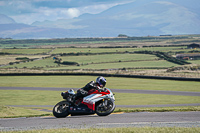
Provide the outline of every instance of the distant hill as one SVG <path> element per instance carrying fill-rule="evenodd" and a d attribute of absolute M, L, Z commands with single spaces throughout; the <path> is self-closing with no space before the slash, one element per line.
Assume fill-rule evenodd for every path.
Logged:
<path fill-rule="evenodd" d="M 113 7 L 99 14 L 95 15 L 88 15 L 90 14 L 80 16 L 78 19 L 83 19 L 76 24 L 89 27 L 84 28 L 91 31 L 94 29 L 101 32 L 102 26 L 108 37 L 109 35 L 113 36 L 119 33 L 127 34 L 131 36 L 157 35 L 162 34 L 185 34 L 200 33 L 200 7 L 199 9 L 200 1 L 198 0 L 191 1 L 185 0 L 165 0 L 161 1 L 157 0 L 137 0 L 136 2 L 128 3 L 129 4 L 120 5 Z"/>
<path fill-rule="evenodd" d="M 9 24 L 16 23 L 13 19 L 3 14 L 0 14 L 0 24 Z"/>
<path fill-rule="evenodd" d="M 173 35 L 180 34 L 200 34 L 200 0 L 139 0 L 135 0 L 137 1 L 126 4 L 115 6 L 105 11 L 98 14 L 84 14 L 76 18 L 72 19 L 65 19 L 53 21 L 36 22 L 31 25 L 15 25 L 7 23 L 9 25 L 3 25 L 3 31 L 2 29 L 2 25 L 0 22 L 0 37 L 25 38 L 51 38 L 74 37 L 114 37 L 120 34 L 125 34 L 131 36 L 139 36 L 171 34 Z M 16 34 L 9 34 L 8 28 L 4 27 L 10 27 L 9 31 L 12 31 L 12 26 Z"/>

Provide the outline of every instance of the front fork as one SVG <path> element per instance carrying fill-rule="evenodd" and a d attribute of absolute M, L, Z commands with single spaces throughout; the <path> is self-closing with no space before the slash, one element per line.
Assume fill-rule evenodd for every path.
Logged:
<path fill-rule="evenodd" d="M 107 106 L 108 102 L 108 99 L 103 99 L 103 106 Z"/>
<path fill-rule="evenodd" d="M 99 106 L 105 109 L 107 109 L 108 99 L 102 99 L 102 106 Z"/>

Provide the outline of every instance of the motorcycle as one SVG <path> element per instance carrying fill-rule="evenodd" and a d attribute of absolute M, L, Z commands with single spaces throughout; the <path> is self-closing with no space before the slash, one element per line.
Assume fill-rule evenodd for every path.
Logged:
<path fill-rule="evenodd" d="M 89 91 L 87 95 L 83 98 L 76 99 L 74 103 L 74 101 L 73 99 L 75 96 L 76 95 L 73 89 L 71 89 L 66 92 L 62 92 L 61 95 L 62 96 L 64 100 L 56 104 L 53 109 L 53 115 L 58 118 L 63 118 L 68 116 L 69 115 L 73 116 L 78 115 L 88 115 L 95 114 L 95 113 L 99 116 L 106 116 L 110 114 L 114 111 L 115 107 L 115 99 L 114 95 L 110 89 L 106 88 L 102 89 L 94 89 Z"/>

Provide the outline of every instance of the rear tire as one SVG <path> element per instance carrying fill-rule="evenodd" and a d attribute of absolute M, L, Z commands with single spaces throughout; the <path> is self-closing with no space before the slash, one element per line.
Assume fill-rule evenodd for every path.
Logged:
<path fill-rule="evenodd" d="M 103 105 L 103 101 L 98 104 L 97 103 L 96 110 L 96 114 L 99 116 L 106 116 L 110 114 L 114 111 L 115 107 L 115 103 L 111 100 L 109 98 L 106 106 L 101 106 Z"/>
<path fill-rule="evenodd" d="M 57 118 L 63 118 L 68 116 L 70 114 L 68 113 L 69 103 L 66 101 L 62 101 L 58 103 L 54 106 L 53 111 L 53 115 Z"/>

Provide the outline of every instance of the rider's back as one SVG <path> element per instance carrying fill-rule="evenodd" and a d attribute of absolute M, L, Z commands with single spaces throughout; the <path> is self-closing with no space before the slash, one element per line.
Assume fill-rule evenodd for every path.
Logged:
<path fill-rule="evenodd" d="M 88 91 L 97 87 L 96 83 L 93 81 L 90 82 L 83 87 L 82 89 L 86 91 Z"/>

